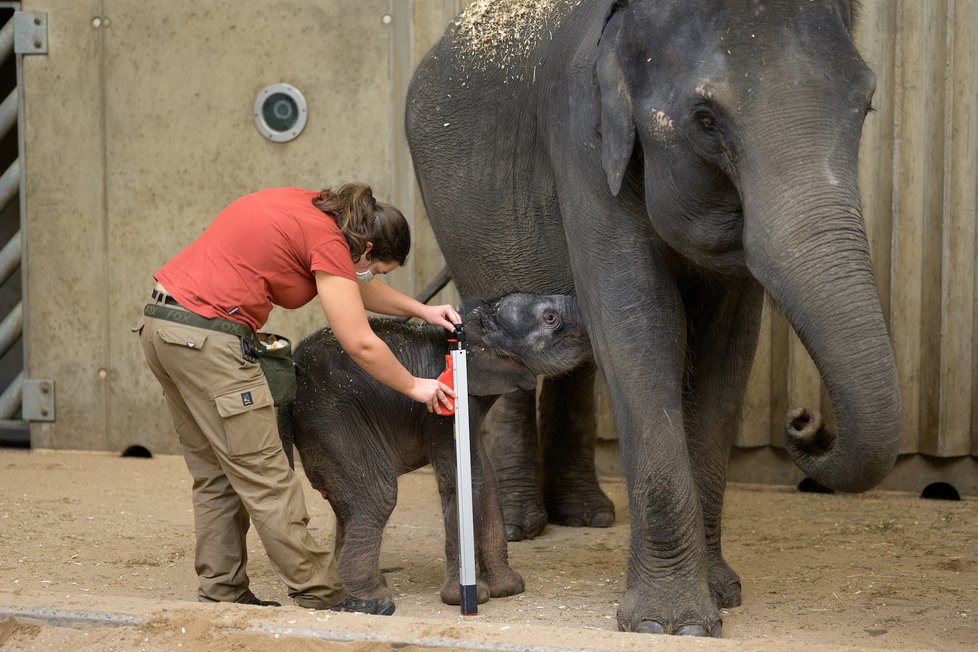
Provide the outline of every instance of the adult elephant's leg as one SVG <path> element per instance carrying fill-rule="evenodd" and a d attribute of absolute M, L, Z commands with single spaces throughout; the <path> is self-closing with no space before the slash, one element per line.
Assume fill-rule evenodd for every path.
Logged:
<path fill-rule="evenodd" d="M 544 481 L 544 499 L 549 521 L 566 526 L 610 527 L 614 521 L 614 505 L 599 487 L 595 466 L 595 447 L 596 425 L 594 406 L 594 363 L 588 363 L 564 375 L 544 380 L 540 396 L 540 434 L 544 449 L 543 467 Z"/>
<path fill-rule="evenodd" d="M 536 415 L 536 392 L 519 390 L 500 397 L 489 412 L 482 428 L 486 432 L 492 466 L 495 471 L 505 526 L 507 541 L 517 541 L 534 538 L 542 533 L 547 521 L 541 489 L 540 459 Z"/>
<path fill-rule="evenodd" d="M 656 297 L 629 307 L 642 315 L 634 322 L 650 325 L 639 335 L 627 325 L 598 324 L 605 333 L 599 356 L 616 417 L 629 496 L 631 531 L 626 590 L 618 609 L 618 624 L 622 630 L 655 633 L 719 636 L 721 628 L 720 615 L 709 590 L 709 560 L 705 539 L 701 506 L 687 448 L 682 401 L 682 385 L 685 356 L 685 323 L 678 297 L 672 300 Z"/>
<path fill-rule="evenodd" d="M 631 531 L 626 590 L 618 610 L 618 626 L 626 631 L 719 636 L 722 622 L 708 585 L 709 568 L 700 501 L 686 443 L 682 389 L 686 355 L 686 317 L 675 281 L 657 253 L 632 244 L 633 240 L 621 243 L 619 260 L 642 261 L 647 267 L 634 267 L 623 273 L 614 265 L 595 265 L 586 284 L 578 281 L 577 288 L 597 358 L 605 376 L 617 426 L 628 490 Z"/>
<path fill-rule="evenodd" d="M 709 575 L 710 587 L 718 607 L 727 608 L 739 606 L 741 602 L 741 582 L 739 576 L 724 560 L 721 547 L 721 516 L 729 455 L 736 437 L 742 411 L 742 404 L 756 343 L 763 291 L 753 279 L 739 279 L 729 282 L 694 283 L 683 290 L 687 310 L 689 363 L 686 368 L 686 415 L 690 457 L 700 496 L 710 568 Z"/>
<path fill-rule="evenodd" d="M 653 231 L 640 199 L 630 194 L 616 200 L 598 201 L 599 192 L 588 192 L 589 177 L 569 177 L 561 203 L 567 237 L 576 290 L 597 362 L 606 381 L 618 433 L 629 498 L 630 540 L 625 592 L 617 611 L 619 629 L 636 632 L 719 636 L 723 624 L 709 588 L 709 566 L 700 501 L 687 447 L 682 388 L 686 361 L 686 315 L 669 251 Z"/>

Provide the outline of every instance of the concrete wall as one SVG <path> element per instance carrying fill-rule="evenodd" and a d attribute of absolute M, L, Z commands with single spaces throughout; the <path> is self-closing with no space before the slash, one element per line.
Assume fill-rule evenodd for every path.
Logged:
<path fill-rule="evenodd" d="M 403 92 L 413 62 L 393 56 L 395 38 L 410 41 L 411 3 L 383 0 L 285 0 L 257 3 L 252 0 L 171 0 L 155 3 L 142 0 L 27 0 L 22 10 L 48 12 L 49 54 L 24 58 L 27 268 L 26 283 L 28 377 L 56 380 L 57 421 L 32 424 L 33 447 L 120 450 L 137 443 L 155 452 L 174 452 L 175 442 L 158 385 L 146 367 L 130 325 L 138 319 L 152 285 L 152 274 L 169 258 L 197 236 L 221 208 L 234 198 L 262 187 L 293 185 L 315 188 L 354 179 L 369 183 L 380 199 L 411 200 L 405 211 L 413 214 L 413 178 L 393 152 L 403 110 L 395 95 Z M 288 82 L 300 89 L 309 103 L 307 130 L 296 141 L 276 145 L 256 132 L 251 110 L 259 90 L 273 82 Z M 274 313 L 268 329 L 300 337 L 325 323 L 315 304 L 299 311 Z M 393 285 L 414 291 L 413 267 L 394 276 Z M 437 17 L 440 3 L 421 3 Z"/>

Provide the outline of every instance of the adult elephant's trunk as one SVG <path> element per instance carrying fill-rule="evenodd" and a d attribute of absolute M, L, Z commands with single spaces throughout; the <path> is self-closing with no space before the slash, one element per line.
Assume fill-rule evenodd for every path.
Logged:
<path fill-rule="evenodd" d="M 806 407 L 791 409 L 785 420 L 785 446 L 795 462 L 809 476 L 824 485 L 841 491 L 860 492 L 877 485 L 894 465 L 900 441 L 900 397 L 893 349 L 889 340 L 872 271 L 855 182 L 834 177 L 827 166 L 803 171 L 788 162 L 767 160 L 759 171 L 767 183 L 758 183 L 745 195 L 745 247 L 748 267 L 777 302 L 813 358 L 826 385 L 837 418 L 838 434 L 827 431 L 817 411 Z"/>

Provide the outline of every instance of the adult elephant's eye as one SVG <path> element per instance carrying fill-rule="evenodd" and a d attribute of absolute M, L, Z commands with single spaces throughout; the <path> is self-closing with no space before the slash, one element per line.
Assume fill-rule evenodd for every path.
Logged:
<path fill-rule="evenodd" d="M 718 128 L 715 116 L 706 111 L 700 111 L 695 114 L 696 119 L 705 130 L 712 131 L 716 131 Z"/>
<path fill-rule="evenodd" d="M 552 310 L 547 310 L 543 315 L 543 320 L 546 325 L 550 327 L 555 328 L 560 325 L 561 321 L 561 317 L 556 311 Z"/>

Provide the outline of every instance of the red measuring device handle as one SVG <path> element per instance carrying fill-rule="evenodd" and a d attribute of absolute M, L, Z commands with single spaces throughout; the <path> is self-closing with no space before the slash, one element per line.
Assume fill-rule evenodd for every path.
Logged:
<path fill-rule="evenodd" d="M 446 367 L 444 371 L 439 375 L 437 379 L 454 391 L 455 390 L 454 371 L 454 367 L 451 353 L 445 355 Z M 448 335 L 448 340 L 449 349 L 464 349 L 464 344 L 465 338 L 462 324 L 456 324 L 454 333 Z M 447 408 L 440 402 L 436 405 L 435 413 L 441 416 L 451 416 L 455 414 L 455 398 L 447 397 L 451 404 L 451 408 Z"/>
<path fill-rule="evenodd" d="M 441 382 L 446 385 L 454 391 L 455 387 L 454 380 L 454 368 L 451 355 L 446 353 L 445 357 L 446 363 L 446 369 L 436 378 Z M 454 415 L 455 409 L 455 398 L 447 397 L 451 404 L 451 409 L 446 408 L 440 401 L 436 406 L 435 413 L 441 416 L 450 416 Z"/>

